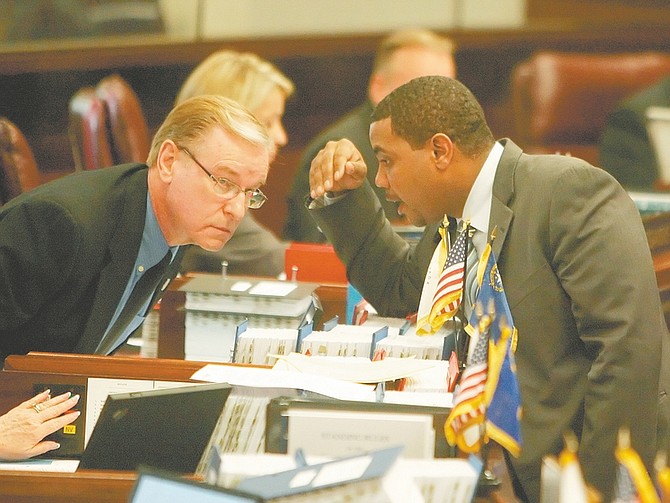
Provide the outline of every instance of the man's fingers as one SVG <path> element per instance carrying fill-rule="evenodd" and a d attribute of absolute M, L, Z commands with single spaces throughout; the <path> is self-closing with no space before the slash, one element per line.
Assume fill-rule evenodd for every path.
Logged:
<path fill-rule="evenodd" d="M 359 186 L 366 173 L 367 169 L 361 155 L 353 144 L 349 140 L 343 139 L 336 142 L 332 141 L 327 143 L 325 147 L 317 154 L 311 164 L 310 171 L 310 194 L 313 199 L 321 196 L 328 191 L 348 190 Z"/>

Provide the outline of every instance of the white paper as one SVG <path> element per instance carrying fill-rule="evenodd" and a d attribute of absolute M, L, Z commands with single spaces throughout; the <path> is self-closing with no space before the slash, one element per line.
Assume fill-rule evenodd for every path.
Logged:
<path fill-rule="evenodd" d="M 369 401 L 375 401 L 375 392 L 373 386 L 353 383 L 318 375 L 272 369 L 209 364 L 195 372 L 191 377 L 194 380 L 210 382 L 226 382 L 232 385 L 266 388 L 286 388 L 310 391 L 334 398 L 346 400 Z"/>
<path fill-rule="evenodd" d="M 252 285 L 253 284 L 247 281 L 238 281 L 231 286 L 231 291 L 236 292 L 244 292 L 248 290 Z"/>
<path fill-rule="evenodd" d="M 345 381 L 360 383 L 376 383 L 394 380 L 414 375 L 422 371 L 438 367 L 441 362 L 434 360 L 421 360 L 413 358 L 386 358 L 382 360 L 374 361 L 364 357 L 330 357 L 308 356 L 297 353 L 292 353 L 287 356 L 280 356 L 276 365 L 276 369 L 282 369 L 315 375 L 325 375 Z"/>
<path fill-rule="evenodd" d="M 330 463 L 323 466 L 316 477 L 313 482 L 313 486 L 316 487 L 327 485 L 334 485 L 341 482 L 360 479 L 371 464 L 372 460 L 371 456 L 361 456 L 353 458 L 341 460 Z"/>
<path fill-rule="evenodd" d="M 16 462 L 0 462 L 0 470 L 41 472 L 53 472 L 74 473 L 79 465 L 79 460 L 61 459 L 35 459 Z"/>
<path fill-rule="evenodd" d="M 250 295 L 271 296 L 284 297 L 294 291 L 297 287 L 296 283 L 273 281 L 261 281 L 248 291 Z"/>
<path fill-rule="evenodd" d="M 407 414 L 403 413 L 300 409 L 289 409 L 287 413 L 288 417 L 288 453 L 294 453 L 298 448 L 309 455 L 318 455 L 345 456 L 400 445 L 404 446 L 402 456 L 412 458 L 433 458 L 435 443 L 435 434 L 432 414 Z"/>

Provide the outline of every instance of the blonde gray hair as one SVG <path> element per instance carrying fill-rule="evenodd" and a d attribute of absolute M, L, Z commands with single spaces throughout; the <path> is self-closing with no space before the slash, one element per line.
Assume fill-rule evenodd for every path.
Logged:
<path fill-rule="evenodd" d="M 170 139 L 178 145 L 188 145 L 200 140 L 214 128 L 220 127 L 232 135 L 245 140 L 253 145 L 265 148 L 269 151 L 273 148 L 273 143 L 264 126 L 245 108 L 234 100 L 218 95 L 200 95 L 186 100 L 174 107 L 157 131 L 153 138 L 147 162 L 148 166 L 155 166 L 160 148 L 164 141 Z"/>

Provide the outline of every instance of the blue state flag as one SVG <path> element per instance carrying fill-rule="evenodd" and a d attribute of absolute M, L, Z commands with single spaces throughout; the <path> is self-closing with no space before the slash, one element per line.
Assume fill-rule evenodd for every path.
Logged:
<path fill-rule="evenodd" d="M 485 401 L 488 405 L 486 413 L 486 434 L 515 456 L 520 454 L 522 441 L 520 429 L 521 401 L 514 354 L 516 347 L 517 333 L 506 297 L 494 254 L 489 243 L 481 257 L 478 271 L 479 293 L 469 322 L 471 326 L 476 326 L 478 313 L 487 312 L 492 318 L 489 333 L 489 366 Z"/>

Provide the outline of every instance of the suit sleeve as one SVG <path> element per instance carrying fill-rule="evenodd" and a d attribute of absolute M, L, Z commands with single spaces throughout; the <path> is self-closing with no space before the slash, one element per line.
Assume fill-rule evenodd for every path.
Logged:
<path fill-rule="evenodd" d="M 0 330 L 7 330 L 20 326 L 32 317 L 50 299 L 66 286 L 68 277 L 74 272 L 76 253 L 80 243 L 79 234 L 69 213 L 58 205 L 44 202 L 29 202 L 6 210 L 0 221 Z"/>
<path fill-rule="evenodd" d="M 435 246 L 432 239 L 435 229 L 425 231 L 422 241 L 415 247 L 411 247 L 405 240 L 395 233 L 385 216 L 382 207 L 368 182 L 332 205 L 310 211 L 333 245 L 338 256 L 345 263 L 349 280 L 382 316 L 402 317 L 417 310 L 424 277 Z"/>
<path fill-rule="evenodd" d="M 565 172 L 557 184 L 550 205 L 549 238 L 552 266 L 569 298 L 580 340 L 575 342 L 582 345 L 591 362 L 587 378 L 580 456 L 588 480 L 607 482 L 608 476 L 614 473 L 613 452 L 617 432 L 620 426 L 630 426 L 634 446 L 649 468 L 655 454 L 658 389 L 662 339 L 666 335 L 651 257 L 638 211 L 623 189 L 601 170 L 589 168 Z"/>

